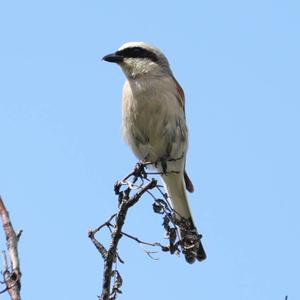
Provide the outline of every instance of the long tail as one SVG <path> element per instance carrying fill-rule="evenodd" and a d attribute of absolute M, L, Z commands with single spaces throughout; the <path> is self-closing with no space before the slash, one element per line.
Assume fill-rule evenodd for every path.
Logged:
<path fill-rule="evenodd" d="M 196 257 L 200 262 L 206 258 L 206 254 L 203 247 L 197 231 L 197 229 L 192 219 L 191 210 L 188 202 L 186 190 L 186 186 L 183 174 L 176 174 L 170 173 L 162 176 L 167 190 L 171 205 L 179 219 L 181 217 L 189 221 L 190 226 L 184 227 L 179 226 L 182 241 L 186 250 L 184 250 L 186 260 L 190 263 L 194 262 Z"/>
<path fill-rule="evenodd" d="M 184 181 L 182 174 L 169 173 L 169 174 L 163 176 L 163 180 L 165 184 L 172 207 L 178 215 L 186 219 L 190 219 L 192 217 L 191 214 L 191 210 L 188 203 L 186 189 Z"/>

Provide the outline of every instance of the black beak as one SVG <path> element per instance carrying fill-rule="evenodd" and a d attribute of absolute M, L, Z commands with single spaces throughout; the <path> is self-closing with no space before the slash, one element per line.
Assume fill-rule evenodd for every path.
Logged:
<path fill-rule="evenodd" d="M 115 53 L 111 53 L 113 54 L 109 54 L 105 56 L 102 58 L 103 60 L 108 62 L 119 63 L 123 62 L 123 56 L 119 55 Z"/>

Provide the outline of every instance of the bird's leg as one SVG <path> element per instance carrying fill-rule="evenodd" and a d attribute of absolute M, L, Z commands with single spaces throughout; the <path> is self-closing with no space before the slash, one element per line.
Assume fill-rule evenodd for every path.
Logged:
<path fill-rule="evenodd" d="M 154 164 L 155 168 L 157 168 L 160 163 L 161 165 L 162 171 L 165 176 L 167 172 L 167 160 L 168 162 L 167 158 L 163 157 L 159 158 Z"/>
<path fill-rule="evenodd" d="M 170 158 L 170 155 L 166 155 L 158 159 L 154 164 L 154 165 L 156 169 L 159 163 L 161 164 L 162 172 L 165 176 L 168 172 L 168 164 L 168 162 L 175 162 L 184 158 L 184 151 L 181 156 L 177 158 Z M 172 173 L 177 171 L 169 171 Z"/>
<path fill-rule="evenodd" d="M 162 159 L 161 161 L 161 165 L 163 173 L 166 174 L 167 172 L 167 160 L 166 159 Z"/>

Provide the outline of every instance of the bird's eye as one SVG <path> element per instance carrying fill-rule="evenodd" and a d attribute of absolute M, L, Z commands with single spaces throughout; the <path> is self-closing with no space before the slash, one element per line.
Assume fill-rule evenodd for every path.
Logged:
<path fill-rule="evenodd" d="M 132 49 L 130 54 L 135 57 L 145 56 L 143 54 L 143 49 L 136 47 L 132 48 Z"/>

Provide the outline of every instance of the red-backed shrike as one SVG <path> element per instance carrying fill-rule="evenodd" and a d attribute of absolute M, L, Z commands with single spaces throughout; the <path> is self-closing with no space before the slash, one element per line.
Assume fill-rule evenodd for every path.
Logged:
<path fill-rule="evenodd" d="M 116 63 L 121 67 L 127 78 L 123 88 L 122 102 L 123 134 L 127 142 L 137 157 L 143 161 L 150 161 L 161 174 L 168 193 L 169 200 L 177 218 L 183 218 L 190 221 L 190 229 L 181 232 L 182 241 L 191 239 L 195 250 L 195 255 L 186 255 L 187 262 L 193 263 L 195 259 L 204 260 L 206 256 L 192 218 L 186 191 L 193 192 L 193 185 L 185 170 L 186 158 L 188 143 L 188 132 L 185 115 L 185 101 L 184 92 L 172 73 L 167 58 L 159 49 L 143 42 L 130 42 L 125 44 L 114 53 L 103 57 L 104 61 Z"/>

